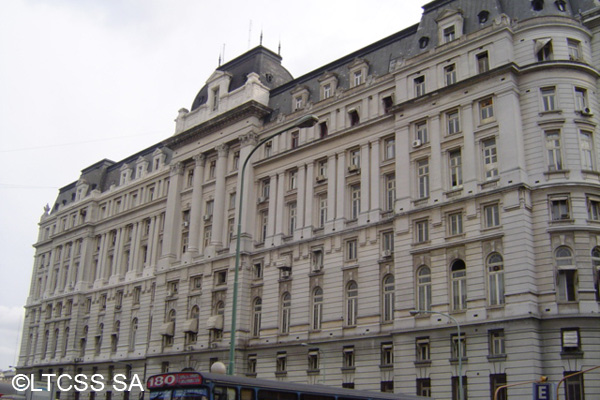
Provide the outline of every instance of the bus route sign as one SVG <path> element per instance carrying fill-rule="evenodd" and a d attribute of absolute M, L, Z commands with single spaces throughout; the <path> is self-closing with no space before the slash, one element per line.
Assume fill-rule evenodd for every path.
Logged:
<path fill-rule="evenodd" d="M 166 387 L 193 386 L 202 384 L 202 375 L 195 373 L 174 373 L 170 374 L 165 374 L 153 376 L 148 379 L 147 385 L 148 389 L 156 389 Z"/>

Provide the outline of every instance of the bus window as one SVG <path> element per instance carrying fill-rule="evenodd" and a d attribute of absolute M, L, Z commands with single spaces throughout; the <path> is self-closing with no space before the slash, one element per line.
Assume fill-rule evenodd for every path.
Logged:
<path fill-rule="evenodd" d="M 150 400 L 171 400 L 170 396 L 171 392 L 170 390 L 166 390 L 162 391 L 154 391 L 150 393 Z"/>
<path fill-rule="evenodd" d="M 242 390 L 241 388 L 241 400 L 255 400 L 255 395 L 254 397 L 255 391 L 252 389 L 243 388 Z"/>
<path fill-rule="evenodd" d="M 215 386 L 213 389 L 213 396 L 214 400 L 237 400 L 236 392 L 235 388 L 219 386 Z"/>
<path fill-rule="evenodd" d="M 293 392 L 274 391 L 270 390 L 259 390 L 258 395 L 258 400 L 297 400 L 297 394 Z"/>
<path fill-rule="evenodd" d="M 188 389 L 179 389 L 174 391 L 172 400 L 208 400 L 207 392 L 207 388 L 190 388 Z"/>
<path fill-rule="evenodd" d="M 301 400 L 334 400 L 334 397 L 321 395 L 313 394 L 301 394 Z"/>

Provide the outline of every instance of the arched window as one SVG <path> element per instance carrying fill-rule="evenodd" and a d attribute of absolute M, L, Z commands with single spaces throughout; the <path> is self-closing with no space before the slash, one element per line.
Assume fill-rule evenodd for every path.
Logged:
<path fill-rule="evenodd" d="M 80 340 L 80 356 L 83 357 L 85 356 L 86 347 L 87 343 L 87 338 L 89 327 L 86 325 L 83 330 L 83 334 Z"/>
<path fill-rule="evenodd" d="M 58 343 L 60 331 L 57 328 L 54 333 L 54 337 L 52 345 L 52 358 L 55 358 L 58 347 Z"/>
<path fill-rule="evenodd" d="M 43 346 L 42 351 L 42 359 L 45 359 L 46 357 L 48 345 L 50 334 L 49 330 L 46 330 L 44 336 Z"/>
<path fill-rule="evenodd" d="M 312 302 L 312 330 L 321 330 L 323 307 L 323 291 L 320 287 L 316 287 L 313 291 Z"/>
<path fill-rule="evenodd" d="M 190 319 L 198 319 L 199 317 L 199 309 L 198 305 L 195 305 L 191 308 L 190 313 Z"/>
<path fill-rule="evenodd" d="M 431 310 L 431 299 L 432 295 L 431 288 L 431 272 L 428 266 L 423 265 L 417 269 L 417 292 L 418 296 L 417 301 L 417 310 L 427 311 Z"/>
<path fill-rule="evenodd" d="M 354 281 L 350 281 L 346 287 L 346 326 L 352 326 L 356 325 L 357 321 L 358 295 L 358 284 Z"/>
<path fill-rule="evenodd" d="M 596 294 L 596 300 L 600 302 L 600 247 L 595 247 L 592 251 L 591 258 L 592 256 L 593 273 L 595 290 Z"/>
<path fill-rule="evenodd" d="M 281 333 L 289 333 L 290 324 L 291 318 L 291 295 L 287 292 L 283 294 L 281 301 Z"/>
<path fill-rule="evenodd" d="M 451 286 L 452 297 L 452 308 L 454 311 L 466 309 L 467 292 L 466 279 L 466 266 L 463 260 L 458 259 L 453 261 L 451 268 L 451 281 L 452 287 Z"/>
<path fill-rule="evenodd" d="M 577 283 L 577 272 L 571 249 L 565 246 L 560 246 L 555 251 L 555 259 L 557 270 L 556 290 L 557 292 L 558 301 L 576 301 Z"/>
<path fill-rule="evenodd" d="M 133 318 L 131 325 L 129 340 L 129 351 L 133 351 L 135 348 L 136 342 L 136 338 L 138 326 L 138 320 L 137 318 Z"/>
<path fill-rule="evenodd" d="M 62 357 L 65 357 L 67 352 L 68 346 L 69 336 L 70 330 L 68 326 L 66 329 L 65 327 L 65 333 L 64 337 L 62 353 Z"/>
<path fill-rule="evenodd" d="M 111 335 L 111 352 L 114 353 L 117 351 L 119 338 L 120 328 L 120 321 L 118 320 L 114 322 L 113 332 Z"/>
<path fill-rule="evenodd" d="M 389 274 L 384 277 L 382 284 L 382 317 L 384 322 L 389 322 L 393 321 L 394 315 L 395 292 L 394 279 L 394 275 Z"/>
<path fill-rule="evenodd" d="M 220 301 L 218 302 L 217 302 L 215 306 L 214 315 L 224 315 L 225 307 L 225 306 L 224 302 Z"/>
<path fill-rule="evenodd" d="M 104 325 L 103 323 L 100 323 L 98 327 L 98 332 L 95 338 L 95 354 L 99 356 L 101 349 L 102 345 L 102 341 Z"/>
<path fill-rule="evenodd" d="M 252 337 L 259 337 L 260 333 L 261 326 L 262 310 L 262 299 L 258 296 L 253 302 L 253 306 L 252 329 Z"/>
<path fill-rule="evenodd" d="M 503 259 L 499 253 L 493 253 L 488 256 L 487 261 L 488 287 L 488 301 L 490 306 L 494 306 L 503 305 L 505 302 L 505 298 Z"/>

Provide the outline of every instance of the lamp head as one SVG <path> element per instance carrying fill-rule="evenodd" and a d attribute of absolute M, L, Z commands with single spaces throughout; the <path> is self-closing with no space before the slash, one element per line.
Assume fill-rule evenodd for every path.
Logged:
<path fill-rule="evenodd" d="M 308 128 L 314 126 L 318 121 L 318 117 L 317 117 L 313 115 L 307 115 L 302 117 L 297 120 L 294 126 L 300 128 Z"/>

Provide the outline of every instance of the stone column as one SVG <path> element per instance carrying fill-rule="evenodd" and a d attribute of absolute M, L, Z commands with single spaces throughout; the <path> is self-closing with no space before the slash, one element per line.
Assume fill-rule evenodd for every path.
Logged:
<path fill-rule="evenodd" d="M 360 213 L 358 219 L 358 223 L 362 225 L 363 224 L 367 223 L 370 207 L 370 197 L 369 193 L 371 189 L 370 184 L 370 170 L 369 145 L 370 144 L 366 143 L 361 146 L 361 164 L 360 162 L 361 168 L 360 184 L 361 194 L 361 202 L 360 206 L 361 208 Z"/>
<path fill-rule="evenodd" d="M 271 246 L 273 242 L 273 238 L 275 234 L 275 225 L 277 205 L 277 189 L 278 177 L 276 173 L 270 176 L 269 186 L 270 185 L 269 203 L 268 207 L 267 230 L 266 238 L 268 238 L 268 244 L 266 239 L 265 241 L 265 247 Z M 262 223 L 259 220 L 258 223 Z"/>
<path fill-rule="evenodd" d="M 284 210 L 285 206 L 284 202 L 285 180 L 285 172 L 278 173 L 278 178 L 276 192 L 276 198 L 275 221 L 275 226 L 274 245 L 279 245 L 282 243 L 283 233 L 283 226 Z M 271 210 L 269 210 L 269 219 L 271 215 Z M 271 186 L 271 190 L 274 190 L 273 186 Z"/>
<path fill-rule="evenodd" d="M 369 222 L 374 222 L 379 221 L 381 213 L 381 199 L 380 201 L 381 190 L 380 183 L 381 183 L 380 160 L 380 144 L 378 140 L 377 140 L 371 142 L 370 176 L 370 188 L 368 193 L 364 194 L 370 197 L 370 208 L 368 216 Z"/>
<path fill-rule="evenodd" d="M 410 173 L 413 168 L 410 163 L 410 147 L 412 140 L 409 130 L 409 126 L 408 125 L 396 130 L 395 141 L 396 139 L 396 162 L 395 166 L 396 184 L 396 205 L 395 210 L 402 210 L 406 211 L 410 209 L 411 201 L 411 193 L 413 192 Z"/>
<path fill-rule="evenodd" d="M 212 227 L 211 246 L 215 246 L 217 250 L 223 247 L 224 216 L 226 202 L 225 198 L 226 194 L 226 184 L 227 162 L 229 148 L 226 144 L 222 144 L 216 147 L 218 153 L 218 157 L 216 167 L 216 180 Z"/>
<path fill-rule="evenodd" d="M 183 170 L 183 164 L 179 162 L 171 166 L 170 175 L 170 180 L 166 204 L 165 225 L 165 229 L 164 233 L 162 255 L 159 262 L 159 269 L 165 269 L 176 259 L 179 240 L 179 236 L 181 229 L 180 225 L 181 213 L 181 202 L 180 198 Z M 150 245 L 150 241 L 147 243 Z"/>
<path fill-rule="evenodd" d="M 299 240 L 303 235 L 303 229 L 305 225 L 305 199 L 307 183 L 306 179 L 305 164 L 298 167 L 297 185 L 297 189 L 296 212 L 297 212 L 296 219 L 297 219 L 295 232 L 293 232 L 294 240 Z"/>
<path fill-rule="evenodd" d="M 345 217 L 345 209 L 346 189 L 345 178 L 347 167 L 345 159 L 345 152 L 338 153 L 337 166 L 337 171 L 336 190 L 337 192 L 335 208 L 335 217 L 334 230 L 339 231 L 343 229 L 346 218 Z"/>
<path fill-rule="evenodd" d="M 312 162 L 306 165 L 306 176 L 305 183 L 306 181 L 305 200 L 305 207 L 302 208 L 305 210 L 303 227 L 302 234 L 301 238 L 308 238 L 312 236 L 312 229 L 314 221 L 315 216 L 313 216 L 313 205 L 315 201 L 314 196 L 314 184 L 315 180 L 314 173 L 314 164 Z"/>
<path fill-rule="evenodd" d="M 336 155 L 334 154 L 329 156 L 327 164 L 327 220 L 325 226 L 325 233 L 331 233 L 334 228 L 334 221 L 336 217 L 336 190 L 337 192 L 336 179 L 337 172 L 336 163 Z"/>
<path fill-rule="evenodd" d="M 200 228 L 202 211 L 203 189 L 202 185 L 204 177 L 205 161 L 206 158 L 204 154 L 198 154 L 193 157 L 195 163 L 193 181 L 192 197 L 190 215 L 189 238 L 189 247 L 188 252 L 193 256 L 198 254 L 200 247 Z"/>
<path fill-rule="evenodd" d="M 463 118 L 463 123 L 462 127 L 463 135 L 463 146 L 461 150 L 463 187 L 466 192 L 471 190 L 476 192 L 477 178 L 477 163 L 479 158 L 475 150 L 475 140 L 473 130 L 473 108 L 471 104 L 467 104 L 461 111 Z M 466 195 L 468 193 L 462 193 Z"/>

